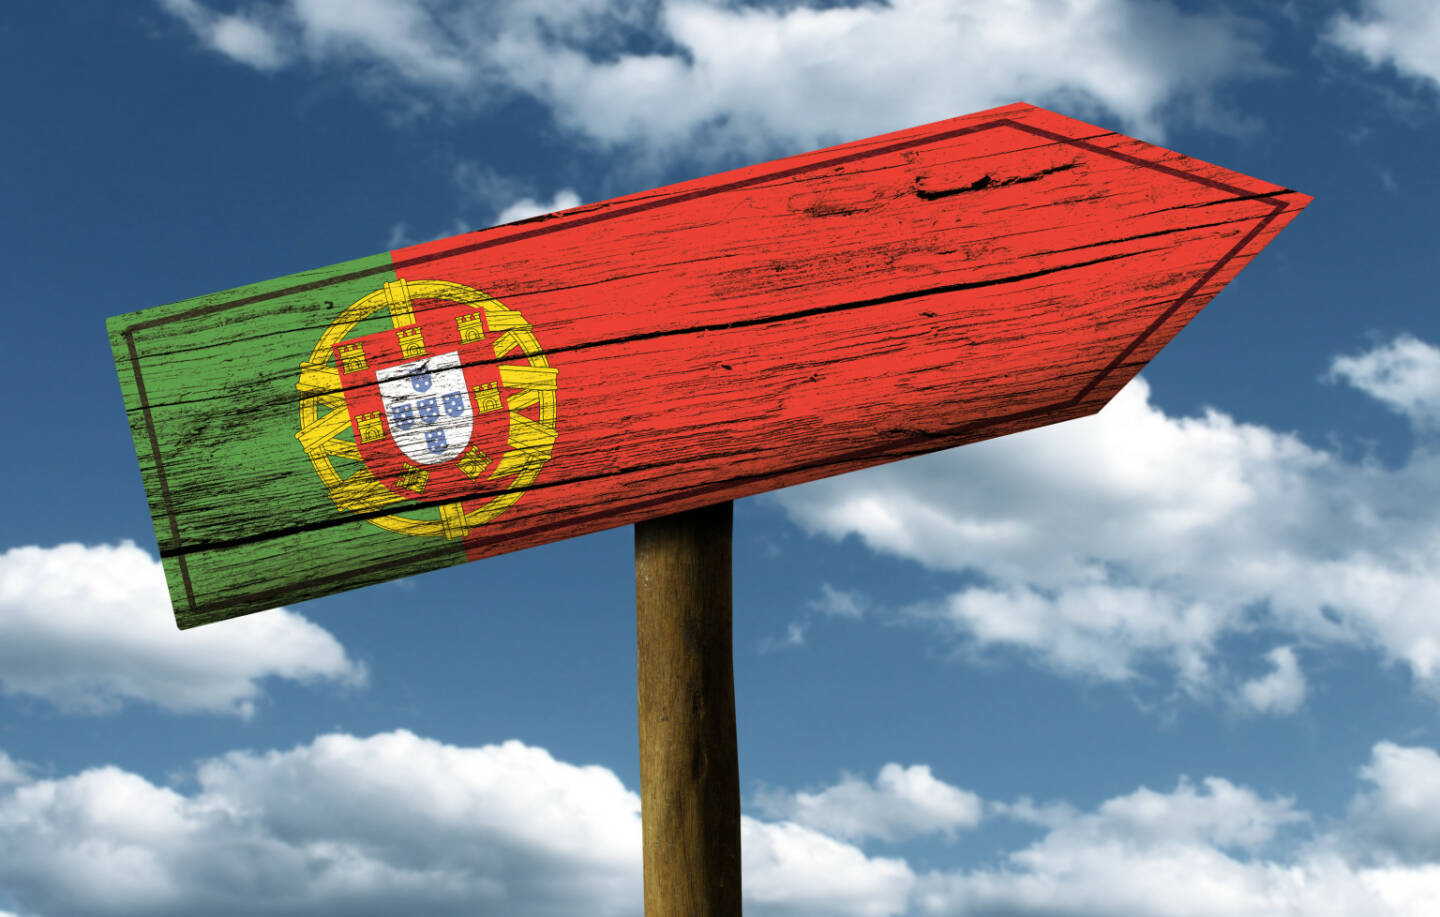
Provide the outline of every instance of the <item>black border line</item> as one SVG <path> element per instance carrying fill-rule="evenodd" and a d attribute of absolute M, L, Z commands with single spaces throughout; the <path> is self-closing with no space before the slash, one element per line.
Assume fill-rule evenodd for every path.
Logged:
<path fill-rule="evenodd" d="M 162 502 L 166 509 L 174 550 L 178 551 L 181 543 L 178 528 L 178 523 L 172 510 L 167 481 L 160 457 L 157 434 L 153 425 L 144 382 L 139 371 L 139 360 L 131 329 L 125 329 L 121 333 L 126 343 L 132 366 L 137 392 L 141 405 L 161 493 Z M 177 560 L 190 609 L 194 612 L 195 604 L 192 585 L 184 557 L 180 555 Z M 160 548 L 161 557 L 165 556 L 165 550 Z"/>

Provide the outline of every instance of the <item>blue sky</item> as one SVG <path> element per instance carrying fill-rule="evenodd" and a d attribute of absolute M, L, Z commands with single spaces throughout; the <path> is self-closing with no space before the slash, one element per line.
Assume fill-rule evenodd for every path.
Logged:
<path fill-rule="evenodd" d="M 0 25 L 6 95 L 0 202 L 5 220 L 3 536 L 0 552 L 0 917 L 119 915 L 640 914 L 640 851 L 631 531 L 620 529 L 181 633 L 174 629 L 103 324 L 107 316 L 1012 101 L 1037 103 L 1314 196 L 1313 204 L 1098 416 L 738 502 L 735 531 L 735 657 L 747 913 L 759 915 L 1429 915 L 1440 911 L 1440 320 L 1433 286 L 1440 230 L 1440 11 L 1431 0 L 1206 4 L 1168 0 L 895 1 L 889 4 L 378 0 L 9 2 Z"/>

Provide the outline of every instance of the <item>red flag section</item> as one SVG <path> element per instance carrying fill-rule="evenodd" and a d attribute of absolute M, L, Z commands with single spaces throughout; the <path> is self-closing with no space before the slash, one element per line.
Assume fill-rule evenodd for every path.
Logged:
<path fill-rule="evenodd" d="M 559 419 L 543 472 L 501 524 L 471 528 L 464 543 L 474 558 L 1093 413 L 1125 385 L 1311 198 L 1028 105 L 1014 105 L 592 205 L 481 233 L 393 251 L 396 276 L 417 281 L 438 277 L 480 290 L 523 314 L 553 371 Z M 511 409 L 535 395 L 523 385 L 501 387 Z"/>

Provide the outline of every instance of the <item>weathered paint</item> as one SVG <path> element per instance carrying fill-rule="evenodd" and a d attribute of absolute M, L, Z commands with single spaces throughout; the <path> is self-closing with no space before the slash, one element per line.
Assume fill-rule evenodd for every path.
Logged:
<path fill-rule="evenodd" d="M 111 319 L 109 327 L 178 621 L 185 627 L 1094 413 L 1143 367 L 1311 198 L 1029 105 L 1013 105 L 409 248 L 257 286 Z M 453 459 L 426 464 L 388 435 L 392 424 L 418 423 L 449 456 L 461 416 L 396 412 L 375 377 L 384 367 L 434 368 L 437 389 L 453 396 L 456 363 L 463 367 L 471 437 Z"/>

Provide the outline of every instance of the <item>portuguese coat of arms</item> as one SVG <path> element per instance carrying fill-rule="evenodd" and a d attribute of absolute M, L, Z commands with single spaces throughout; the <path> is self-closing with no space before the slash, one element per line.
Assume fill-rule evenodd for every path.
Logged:
<path fill-rule="evenodd" d="M 557 377 L 524 317 L 485 293 L 453 282 L 396 280 L 353 304 L 328 328 L 301 369 L 301 427 L 297 436 L 334 501 L 340 509 L 363 513 L 374 524 L 400 533 L 456 538 L 497 517 L 517 501 L 550 458 L 556 437 Z M 391 327 L 351 337 L 359 324 L 387 309 Z M 409 504 L 406 515 L 375 512 L 401 503 Z"/>

